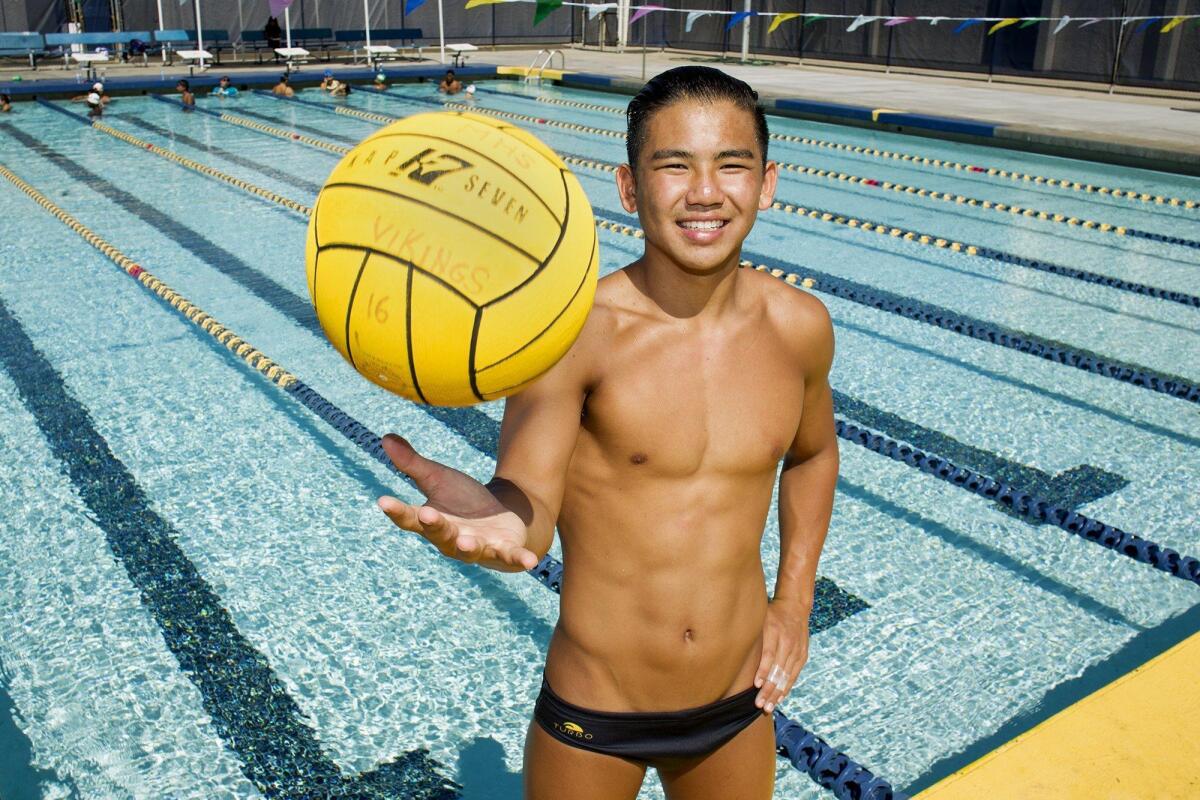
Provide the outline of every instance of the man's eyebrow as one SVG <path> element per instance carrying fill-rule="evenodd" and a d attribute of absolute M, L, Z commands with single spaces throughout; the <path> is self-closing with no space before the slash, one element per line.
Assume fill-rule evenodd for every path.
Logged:
<path fill-rule="evenodd" d="M 719 152 L 716 157 L 717 160 L 722 160 L 728 158 L 754 159 L 755 155 L 752 151 L 745 149 L 731 149 Z"/>
<path fill-rule="evenodd" d="M 688 151 L 676 149 L 662 149 L 654 152 L 651 157 L 651 160 L 660 160 L 676 158 L 689 159 L 693 158 L 694 154 Z"/>

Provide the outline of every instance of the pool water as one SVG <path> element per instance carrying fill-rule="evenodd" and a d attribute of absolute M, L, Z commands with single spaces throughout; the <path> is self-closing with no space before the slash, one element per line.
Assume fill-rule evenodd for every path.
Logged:
<path fill-rule="evenodd" d="M 420 495 L 148 293 L 8 182 L 0 186 L 0 443 L 0 792 L 4 797 L 109 798 L 320 796 L 332 785 L 349 794 L 519 799 L 522 747 L 558 598 L 527 575 L 503 575 L 453 563 L 389 525 L 373 503 L 384 492 L 415 501 Z M 1200 627 L 1197 587 L 1048 525 L 1035 525 L 951 484 L 844 440 L 836 507 L 819 568 L 821 587 L 809 662 L 781 710 L 900 789 L 919 789 Z M 776 209 L 761 213 L 746 255 L 841 279 L 1196 384 L 1200 379 L 1200 310 L 1193 306 L 920 242 L 920 234 L 1176 292 L 1195 293 L 1200 257 L 1200 211 L 776 139 L 772 158 L 836 173 L 834 178 L 781 171 L 780 202 L 914 232 L 913 240 Z M 832 380 L 840 416 L 1184 553 L 1200 556 L 1200 443 L 1196 404 L 821 292 L 838 336 Z M 306 297 L 303 217 L 115 139 L 44 106 L 26 105 L 0 123 L 0 163 L 376 433 L 400 431 L 421 451 L 485 480 L 491 476 L 501 401 L 465 411 L 428 413 L 362 380 L 320 335 Z M 309 206 L 339 155 L 147 98 L 118 98 L 104 118 L 108 125 Z M 1200 179 L 787 119 L 770 118 L 771 132 L 1197 200 Z M 624 140 L 549 123 L 622 131 L 621 97 L 499 81 L 480 85 L 476 107 L 548 121 L 517 120 L 559 152 L 610 165 L 624 160 Z M 199 105 L 348 146 L 379 125 L 331 111 L 334 102 L 311 90 L 297 96 L 325 109 L 254 94 Z M 887 181 L 1183 239 L 1177 244 L 883 189 Z M 396 117 L 436 108 L 439 101 L 429 85 L 399 85 L 383 95 L 360 91 L 341 103 Z M 575 167 L 598 217 L 628 224 L 609 171 Z M 602 273 L 615 270 L 641 253 L 637 239 L 601 230 Z M 781 758 L 776 797 L 832 796 Z M 778 564 L 778 526 L 772 513 L 762 543 L 769 586 Z M 641 797 L 663 797 L 651 774 Z M 878 184 L 835 179 L 840 171 Z"/>

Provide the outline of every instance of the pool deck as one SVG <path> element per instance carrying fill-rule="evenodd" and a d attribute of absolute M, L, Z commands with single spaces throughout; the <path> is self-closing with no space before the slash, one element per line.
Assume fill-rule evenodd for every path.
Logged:
<path fill-rule="evenodd" d="M 878 72 L 859 69 L 779 61 L 766 65 L 721 64 L 716 65 L 754 85 L 772 111 L 793 116 L 1147 168 L 1200 175 L 1200 93 L 1161 97 L 1054 86 L 988 82 L 978 79 Z M 627 93 L 637 89 L 646 77 L 679 65 L 712 61 L 713 55 L 647 51 L 632 50 L 623 54 L 566 48 L 566 83 Z M 50 60 L 35 71 L 11 66 L 0 71 L 0 91 L 31 92 L 45 81 L 75 84 L 73 74 Z M 189 75 L 186 65 L 161 70 L 161 65 L 153 61 L 149 66 L 108 65 L 108 84 L 117 90 L 126 78 L 158 81 L 161 72 L 169 90 L 177 78 Z M 537 50 L 514 49 L 473 52 L 468 72 L 483 77 L 488 67 L 528 67 L 536 58 Z M 195 76 L 198 87 L 215 80 L 216 74 L 277 76 L 280 68 L 272 65 L 225 64 Z M 298 85 L 317 80 L 327 66 L 354 80 L 364 68 L 313 61 L 293 74 Z M 389 62 L 384 66 L 389 75 L 428 77 L 444 67 L 433 60 L 421 62 Z M 14 74 L 22 75 L 21 83 L 11 82 Z"/>
<path fill-rule="evenodd" d="M 1060 800 L 1135 800 L 1152 797 L 1162 800 L 1183 800 L 1200 797 L 1200 777 L 1194 767 L 1200 763 L 1200 726 L 1194 713 L 1200 702 L 1200 634 L 1196 634 L 917 795 L 915 800 L 1026 800 L 1030 798 L 1056 798 Z"/>

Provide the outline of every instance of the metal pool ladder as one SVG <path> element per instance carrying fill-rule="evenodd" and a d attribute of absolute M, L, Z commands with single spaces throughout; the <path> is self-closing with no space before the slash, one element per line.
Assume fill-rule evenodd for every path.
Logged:
<path fill-rule="evenodd" d="M 560 49 L 544 49 L 538 51 L 531 63 L 529 68 L 526 73 L 524 80 L 527 83 L 534 81 L 535 66 L 536 68 L 536 81 L 540 85 L 543 79 L 544 73 L 548 66 L 552 64 L 553 58 L 557 55 L 560 59 L 559 70 L 565 70 L 565 53 Z M 538 61 L 544 54 L 545 56 L 538 67 Z"/>

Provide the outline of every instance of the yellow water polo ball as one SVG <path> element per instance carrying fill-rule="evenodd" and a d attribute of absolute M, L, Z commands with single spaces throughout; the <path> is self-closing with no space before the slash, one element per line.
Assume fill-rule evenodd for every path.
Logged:
<path fill-rule="evenodd" d="M 336 349 L 367 379 L 414 402 L 459 407 L 502 397 L 528 385 L 560 359 L 578 336 L 593 302 L 599 265 L 598 241 L 590 205 L 575 176 L 552 150 L 523 129 L 471 113 L 441 112 L 414 115 L 384 127 L 354 147 L 332 171 L 315 204 L 308 231 L 306 262 L 309 293 L 322 329 Z"/>

